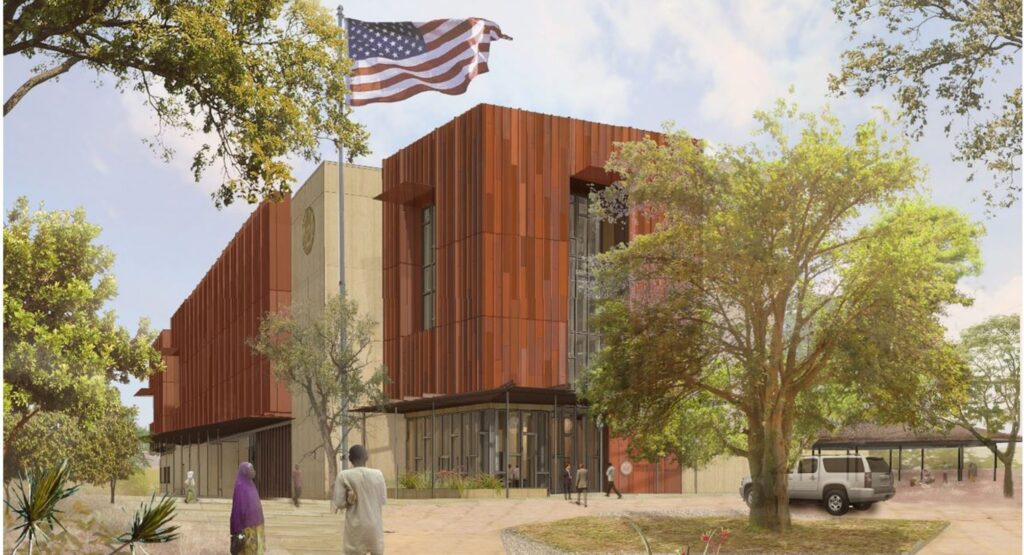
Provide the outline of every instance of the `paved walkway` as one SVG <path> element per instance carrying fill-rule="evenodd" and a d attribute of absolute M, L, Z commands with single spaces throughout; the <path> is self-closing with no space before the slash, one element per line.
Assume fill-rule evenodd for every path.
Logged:
<path fill-rule="evenodd" d="M 589 508 L 579 507 L 555 496 L 537 499 L 489 500 L 390 500 L 384 512 L 386 551 L 391 554 L 504 554 L 500 534 L 502 529 L 528 523 L 550 521 L 577 516 L 629 511 L 667 511 L 694 514 L 718 513 L 745 515 L 747 510 L 736 494 L 715 495 L 628 495 L 622 500 L 597 495 L 591 496 Z M 957 493 L 946 491 L 933 496 L 877 504 L 868 511 L 852 511 L 842 518 L 892 518 L 949 520 L 951 524 L 940 536 L 922 551 L 920 555 L 1021 554 L 1021 510 L 1019 500 L 1008 502 L 998 499 L 987 502 L 958 498 Z M 330 513 L 326 502 L 306 502 L 300 510 L 282 500 L 264 501 L 269 555 L 340 553 L 341 535 L 341 515 Z M 197 505 L 181 505 L 177 522 L 183 526 L 184 537 L 173 545 L 146 548 L 151 554 L 182 553 L 193 555 L 224 552 L 230 500 L 209 500 Z M 794 519 L 832 518 L 815 504 L 798 504 L 793 507 Z"/>

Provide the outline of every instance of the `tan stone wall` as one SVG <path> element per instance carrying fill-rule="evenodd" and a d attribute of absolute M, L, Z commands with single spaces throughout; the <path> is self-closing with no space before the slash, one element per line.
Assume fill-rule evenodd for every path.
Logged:
<path fill-rule="evenodd" d="M 292 243 L 292 302 L 324 303 L 338 292 L 338 164 L 328 162 L 320 165 L 294 195 L 291 203 Z M 383 308 L 381 282 L 381 205 L 374 197 L 381 193 L 381 172 L 379 168 L 345 165 L 345 214 L 346 288 L 349 296 L 357 302 L 361 312 L 370 314 L 376 322 L 373 344 L 368 357 L 367 372 L 377 370 L 382 360 L 382 328 Z M 322 443 L 315 419 L 309 415 L 309 404 L 304 396 L 293 391 L 292 460 L 299 463 L 303 473 L 304 485 L 303 498 L 326 498 L 329 488 L 326 458 L 321 448 L 315 455 L 309 454 Z M 304 248 L 307 209 L 313 213 L 312 245 L 308 254 Z M 350 432 L 350 443 L 359 439 L 358 429 Z"/>
<path fill-rule="evenodd" d="M 749 467 L 747 459 L 743 457 L 727 456 L 721 456 L 714 459 L 703 468 L 696 470 L 688 468 L 682 469 L 682 493 L 734 493 L 738 495 L 740 480 L 745 476 L 749 475 Z"/>

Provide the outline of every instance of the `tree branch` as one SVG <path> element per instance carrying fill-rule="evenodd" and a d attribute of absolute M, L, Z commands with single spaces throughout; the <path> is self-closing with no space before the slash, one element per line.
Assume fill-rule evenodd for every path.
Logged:
<path fill-rule="evenodd" d="M 5 116 L 14 108 L 27 93 L 35 87 L 47 81 L 55 78 L 65 73 L 82 60 L 80 57 L 69 57 L 62 63 L 54 67 L 36 74 L 31 77 L 16 90 L 11 95 L 4 103 L 3 112 Z"/>

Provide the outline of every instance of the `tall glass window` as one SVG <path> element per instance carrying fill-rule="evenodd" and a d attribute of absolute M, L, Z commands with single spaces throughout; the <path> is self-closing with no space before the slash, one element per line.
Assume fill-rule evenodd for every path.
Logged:
<path fill-rule="evenodd" d="M 576 378 L 588 365 L 593 354 L 600 349 L 600 335 L 591 330 L 590 317 L 593 312 L 590 288 L 592 277 L 591 261 L 595 255 L 609 250 L 619 243 L 626 241 L 627 232 L 624 224 L 604 222 L 590 215 L 589 190 L 571 193 L 570 203 L 569 294 L 568 378 L 570 387 L 576 387 Z"/>
<path fill-rule="evenodd" d="M 433 329 L 435 322 L 436 270 L 435 245 L 436 228 L 435 221 L 435 206 L 431 205 L 423 210 L 423 218 L 422 241 L 423 249 L 422 258 L 423 262 L 422 271 L 423 329 Z"/>

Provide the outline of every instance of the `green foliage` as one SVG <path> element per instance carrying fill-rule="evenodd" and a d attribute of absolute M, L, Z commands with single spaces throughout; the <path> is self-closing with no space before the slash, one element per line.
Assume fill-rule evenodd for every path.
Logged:
<path fill-rule="evenodd" d="M 342 32 L 329 12 L 313 0 L 273 0 L 254 2 L 195 2 L 180 0 L 145 2 L 137 0 L 32 2 L 13 0 L 4 4 L 4 54 L 43 59 L 33 76 L 4 103 L 5 116 L 32 87 L 57 77 L 79 63 L 114 78 L 118 89 L 139 92 L 163 128 L 175 128 L 190 136 L 202 131 L 204 143 L 192 156 L 192 168 L 196 179 L 210 169 L 221 171 L 221 186 L 212 196 L 219 207 L 240 198 L 252 204 L 266 198 L 286 198 L 294 179 L 286 157 L 319 160 L 320 140 L 339 141 L 347 147 L 350 158 L 368 154 L 366 130 L 349 119 L 350 110 L 344 106 L 345 80 L 351 69 Z M 153 145 L 166 159 L 174 154 L 157 135 Z"/>
<path fill-rule="evenodd" d="M 83 209 L 71 211 L 30 211 L 27 199 L 21 197 L 9 213 L 4 230 L 4 370 L 5 460 L 12 469 L 18 466 L 8 451 L 12 442 L 37 415 L 56 412 L 70 415 L 86 426 L 92 426 L 121 403 L 111 382 L 128 383 L 130 378 L 143 379 L 163 365 L 159 353 L 151 346 L 154 336 L 143 318 L 134 336 L 117 324 L 116 314 L 112 310 L 100 311 L 116 294 L 115 277 L 109 272 L 115 258 L 109 249 L 95 243 L 100 227 L 87 223 Z M 39 438 L 29 438 L 30 442 L 40 443 Z"/>
<path fill-rule="evenodd" d="M 406 489 L 426 489 L 430 487 L 430 477 L 428 473 L 422 472 L 417 473 L 406 473 L 400 476 L 399 481 L 400 487 Z"/>
<path fill-rule="evenodd" d="M 5 503 L 13 512 L 18 521 L 12 530 L 18 532 L 18 537 L 12 552 L 16 552 L 23 542 L 27 541 L 31 553 L 37 540 L 45 541 L 48 537 L 47 532 L 57 527 L 64 528 L 57 516 L 62 512 L 56 508 L 60 501 L 73 495 L 77 490 L 77 486 L 68 487 L 67 483 L 70 475 L 70 469 L 65 461 L 39 474 L 30 474 L 14 492 L 14 504 L 5 499 Z M 26 480 L 29 487 L 28 493 L 24 488 Z"/>
<path fill-rule="evenodd" d="M 348 431 L 361 426 L 362 414 L 348 411 L 349 407 L 381 405 L 385 402 L 384 387 L 386 376 L 383 368 L 371 369 L 368 364 L 376 322 L 368 315 L 360 315 L 356 302 L 345 296 L 335 295 L 322 307 L 313 303 L 295 302 L 289 309 L 276 313 L 267 313 L 261 322 L 258 336 L 249 340 L 250 348 L 271 361 L 275 377 L 307 401 L 310 415 L 314 417 L 321 439 L 320 447 L 328 457 L 329 479 L 333 489 L 341 447 L 334 434 L 344 424 Z"/>
<path fill-rule="evenodd" d="M 926 2 L 915 0 L 835 0 L 834 9 L 837 16 L 851 26 L 851 41 L 865 28 L 873 31 L 870 38 L 844 52 L 842 72 L 828 79 L 833 93 L 844 94 L 848 90 L 861 97 L 876 89 L 890 90 L 906 115 L 907 129 L 919 139 L 928 120 L 928 98 L 933 97 L 942 104 L 941 113 L 947 120 L 944 129 L 948 136 L 955 127 L 965 127 L 957 133 L 955 159 L 966 162 L 972 169 L 978 162 L 997 176 L 995 189 L 983 193 L 989 205 L 1011 206 L 1020 196 L 1019 166 L 1021 153 L 1021 89 L 1018 78 L 1015 88 L 993 102 L 983 89 L 992 84 L 1001 69 L 1014 70 L 1022 45 L 1022 17 L 1020 1 L 1002 0 L 976 2 L 957 0 Z M 998 188 L 1005 188 L 1004 196 L 997 197 Z"/>
<path fill-rule="evenodd" d="M 958 279 L 981 269 L 977 242 L 983 230 L 954 210 L 929 205 L 913 196 L 924 174 L 903 143 L 874 122 L 863 123 L 847 135 L 832 113 L 802 114 L 781 100 L 772 112 L 756 114 L 764 139 L 739 147 L 721 146 L 706 154 L 703 143 L 669 128 L 662 145 L 650 140 L 620 145 L 605 168 L 621 176 L 626 210 L 604 210 L 604 218 L 623 218 L 630 209 L 655 221 L 654 232 L 634 237 L 628 245 L 597 256 L 594 287 L 598 308 L 593 321 L 605 344 L 587 374 L 585 395 L 617 436 L 629 437 L 644 456 L 673 454 L 686 466 L 699 466 L 724 451 L 748 456 L 754 479 L 773 515 L 755 522 L 777 529 L 788 527 L 784 475 L 796 451 L 817 434 L 863 420 L 931 425 L 923 406 L 949 406 L 963 395 L 964 386 L 958 362 L 938 320 L 948 305 L 970 303 L 957 288 Z M 876 213 L 866 226 L 864 212 Z"/>
<path fill-rule="evenodd" d="M 148 543 L 167 543 L 173 541 L 179 537 L 178 526 L 170 524 L 175 515 L 175 501 L 172 497 L 164 495 L 159 503 L 155 505 L 155 493 L 148 503 L 143 502 L 135 514 L 131 528 L 128 532 L 120 536 L 116 540 L 120 547 L 114 550 L 116 553 L 127 546 L 134 555 L 137 545 Z"/>
<path fill-rule="evenodd" d="M 1016 446 L 1016 442 L 1008 442 L 1001 451 L 994 440 L 996 434 L 1001 432 L 1016 437 L 1020 430 L 1020 314 L 994 316 L 964 331 L 960 339 L 959 352 L 965 363 L 968 376 L 969 391 L 946 419 L 951 424 L 958 424 L 969 430 L 1000 460 L 1007 471 L 1004 480 L 1004 496 L 1013 497 L 1012 470 Z"/>
<path fill-rule="evenodd" d="M 489 489 L 498 492 L 502 490 L 505 486 L 503 481 L 496 476 L 486 473 L 472 475 L 467 480 L 467 489 Z"/>
<path fill-rule="evenodd" d="M 437 472 L 437 478 L 435 483 L 435 487 L 458 490 L 460 492 L 470 488 L 469 481 L 467 477 L 457 471 L 444 470 Z"/>

